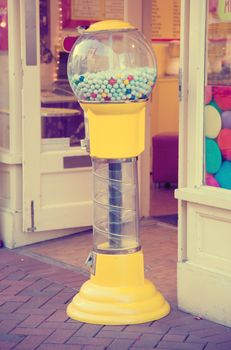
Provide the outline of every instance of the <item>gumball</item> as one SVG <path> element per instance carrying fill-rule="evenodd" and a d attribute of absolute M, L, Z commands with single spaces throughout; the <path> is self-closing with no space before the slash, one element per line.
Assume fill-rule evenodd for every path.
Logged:
<path fill-rule="evenodd" d="M 80 96 L 82 100 L 92 100 L 96 101 L 101 100 L 107 101 L 106 96 L 107 96 L 115 101 L 123 100 L 131 100 L 146 99 L 151 92 L 156 76 L 156 70 L 144 67 L 137 69 L 121 69 L 121 74 L 114 70 L 104 71 L 93 73 L 88 72 L 79 76 L 76 74 L 71 78 L 72 87 L 76 94 Z"/>

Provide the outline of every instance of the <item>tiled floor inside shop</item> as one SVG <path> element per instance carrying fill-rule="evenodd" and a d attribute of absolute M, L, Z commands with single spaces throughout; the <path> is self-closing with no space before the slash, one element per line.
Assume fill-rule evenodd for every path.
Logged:
<path fill-rule="evenodd" d="M 177 231 L 177 227 L 150 218 L 141 221 L 141 240 L 145 261 L 145 276 L 151 279 L 171 304 L 171 313 L 161 320 L 139 325 L 117 326 L 110 326 L 92 325 L 70 320 L 65 313 L 67 305 L 83 283 L 88 277 L 88 272 L 84 264 L 92 244 L 92 234 L 91 230 L 70 236 L 17 249 L 11 251 L 5 248 L 0 249 L 0 350 L 117 350 L 142 350 L 146 349 L 187 350 L 231 350 L 231 329 L 203 319 L 197 316 L 185 313 L 177 309 L 176 294 Z"/>

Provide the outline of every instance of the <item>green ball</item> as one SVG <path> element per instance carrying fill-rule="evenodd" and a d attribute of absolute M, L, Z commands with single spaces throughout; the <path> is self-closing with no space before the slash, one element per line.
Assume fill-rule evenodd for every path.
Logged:
<path fill-rule="evenodd" d="M 221 152 L 217 144 L 213 139 L 207 138 L 205 140 L 205 154 L 206 168 L 206 172 L 210 174 L 214 174 L 217 173 L 221 166 L 222 160 Z"/>
<path fill-rule="evenodd" d="M 217 110 L 220 114 L 222 111 L 219 107 L 215 101 L 211 101 L 208 105 L 210 105 L 217 109 Z"/>

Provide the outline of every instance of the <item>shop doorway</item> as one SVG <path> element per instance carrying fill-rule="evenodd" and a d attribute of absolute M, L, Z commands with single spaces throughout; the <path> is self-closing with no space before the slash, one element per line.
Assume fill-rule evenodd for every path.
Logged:
<path fill-rule="evenodd" d="M 151 106 L 151 151 L 150 174 L 150 216 L 156 219 L 173 225 L 177 225 L 178 215 L 177 201 L 174 197 L 174 191 L 177 187 L 178 183 L 178 133 L 179 111 L 178 88 L 179 57 L 180 55 L 180 1 L 176 0 L 170 0 L 166 2 L 156 1 L 152 1 L 152 45 L 156 55 L 158 70 L 158 79 L 152 95 Z M 174 25 L 168 26 L 169 22 Z"/>

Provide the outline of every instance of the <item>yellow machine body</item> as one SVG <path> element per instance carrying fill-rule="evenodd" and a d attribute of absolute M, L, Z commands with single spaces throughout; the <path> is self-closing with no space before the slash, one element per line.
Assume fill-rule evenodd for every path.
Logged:
<path fill-rule="evenodd" d="M 154 56 L 151 49 L 141 36 L 137 36 L 138 32 L 133 26 L 126 22 L 116 20 L 112 21 L 105 20 L 92 25 L 83 33 L 82 40 L 77 42 L 72 54 L 69 68 L 71 85 L 84 111 L 85 118 L 86 136 L 89 140 L 90 150 L 90 155 L 94 160 L 103 159 L 108 166 L 103 174 L 94 172 L 95 182 L 95 204 L 94 221 L 100 217 L 98 224 L 103 222 L 102 228 L 98 225 L 99 232 L 107 242 L 101 245 L 94 246 L 97 251 L 92 252 L 92 260 L 87 259 L 91 266 L 91 275 L 89 280 L 83 284 L 80 290 L 67 307 L 67 313 L 70 318 L 78 321 L 95 324 L 110 325 L 119 325 L 138 324 L 160 319 L 169 314 L 170 306 L 152 282 L 144 278 L 144 264 L 142 251 L 137 240 L 129 243 L 126 239 L 126 234 L 132 237 L 130 230 L 138 231 L 138 205 L 133 205 L 130 209 L 124 206 L 129 202 L 126 196 L 132 201 L 137 200 L 138 196 L 130 187 L 138 186 L 135 181 L 130 184 L 123 177 L 128 168 L 123 161 L 127 159 L 135 158 L 144 151 L 145 143 L 145 121 L 146 99 L 150 95 L 156 76 L 156 66 Z M 138 86 L 138 90 L 133 99 L 123 96 L 116 102 L 119 95 L 107 99 L 101 94 L 99 100 L 97 87 L 97 100 L 92 95 L 90 101 L 80 92 L 84 84 L 80 85 L 87 75 L 79 76 L 84 72 L 92 74 L 102 72 L 105 66 L 104 61 L 109 54 L 113 54 L 122 67 L 113 64 L 113 59 L 109 60 L 108 73 L 112 74 L 113 80 L 121 78 L 124 69 Z M 85 66 L 87 59 L 88 46 L 95 37 L 95 45 L 92 46 L 93 51 L 97 53 L 93 58 L 99 62 L 98 66 L 91 66 L 90 62 Z M 78 45 L 84 44 L 84 34 L 87 41 L 86 50 L 86 56 L 78 53 Z M 143 80 L 143 74 L 139 80 L 133 78 L 142 72 L 147 77 L 145 89 L 140 84 Z M 117 238 L 121 245 L 117 248 L 111 244 L 111 237 Z M 99 193 L 105 199 L 101 202 L 97 202 Z M 132 53 L 131 60 L 126 62 L 125 58 Z M 106 186 L 99 181 L 107 179 Z M 125 214 L 130 210 L 134 216 Z M 130 75 L 133 71 L 138 72 L 134 76 Z M 126 79 L 128 81 L 124 85 L 128 86 L 130 80 Z M 125 230 L 126 223 L 130 229 Z M 106 44 L 101 45 L 106 39 Z M 128 67 L 123 67 L 125 63 Z M 121 165 L 121 170 L 117 165 Z M 142 58 L 146 56 L 147 60 Z"/>
<path fill-rule="evenodd" d="M 96 324 L 112 325 L 133 324 L 137 324 L 159 319 L 167 315 L 170 310 L 169 304 L 165 300 L 161 293 L 159 293 L 153 283 L 144 278 L 144 268 L 143 255 L 142 250 L 134 253 L 113 255 L 109 254 L 94 253 L 95 255 L 93 270 L 95 270 L 95 274 L 91 274 L 91 278 L 83 284 L 79 292 L 68 306 L 67 311 L 68 316 L 78 321 Z"/>
<path fill-rule="evenodd" d="M 145 144 L 145 110 L 146 102 L 136 102 L 132 103 L 99 104 L 89 103 L 81 103 L 82 108 L 84 109 L 85 115 L 88 120 L 89 135 L 90 143 L 90 153 L 91 157 L 115 159 L 136 157 L 143 152 Z"/>

